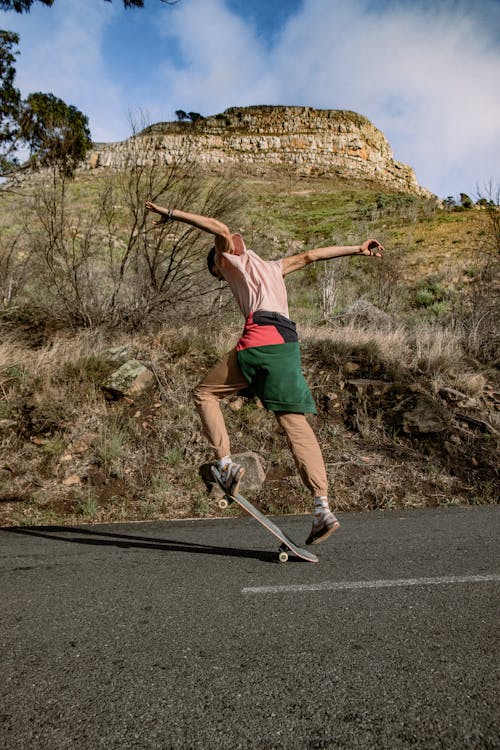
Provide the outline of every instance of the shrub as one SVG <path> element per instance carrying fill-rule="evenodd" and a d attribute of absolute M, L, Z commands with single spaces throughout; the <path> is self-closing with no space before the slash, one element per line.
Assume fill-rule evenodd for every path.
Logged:
<path fill-rule="evenodd" d="M 54 170 L 33 183 L 25 192 L 24 201 L 16 196 L 16 204 L 22 209 L 19 239 L 0 250 L 0 289 L 6 305 L 29 308 L 35 305 L 41 314 L 73 327 L 120 326 L 132 329 L 164 320 L 175 310 L 192 310 L 193 297 L 208 297 L 209 305 L 217 290 L 216 284 L 206 273 L 207 238 L 188 225 L 177 223 L 154 227 L 143 206 L 148 198 L 167 205 L 188 206 L 194 212 L 229 219 L 239 206 L 240 195 L 231 181 L 225 178 L 207 180 L 202 184 L 189 167 L 189 138 L 185 142 L 185 154 L 168 168 L 157 162 L 157 136 L 152 135 L 147 139 L 131 139 L 126 168 L 119 174 L 108 176 L 85 204 L 68 183 L 67 176 Z"/>

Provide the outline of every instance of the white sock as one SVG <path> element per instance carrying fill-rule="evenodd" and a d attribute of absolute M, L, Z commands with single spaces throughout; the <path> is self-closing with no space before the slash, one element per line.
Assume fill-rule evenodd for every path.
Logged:
<path fill-rule="evenodd" d="M 232 460 L 230 455 L 229 455 L 217 460 L 217 466 L 219 470 L 219 471 L 223 471 L 228 465 L 228 464 L 232 463 Z"/>
<path fill-rule="evenodd" d="M 324 516 L 330 509 L 327 496 L 316 496 L 314 499 L 314 523 L 320 523 Z"/>

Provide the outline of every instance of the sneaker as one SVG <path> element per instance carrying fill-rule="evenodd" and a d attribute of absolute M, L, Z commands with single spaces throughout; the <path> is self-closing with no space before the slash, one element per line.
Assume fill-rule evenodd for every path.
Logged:
<path fill-rule="evenodd" d="M 324 541 L 339 528 L 340 524 L 337 518 L 331 511 L 327 511 L 318 522 L 314 522 L 310 533 L 306 541 L 306 545 L 318 544 Z"/>
<path fill-rule="evenodd" d="M 239 486 L 245 472 L 245 469 L 240 465 L 234 462 L 230 462 L 220 469 L 221 479 L 227 494 L 234 497 L 239 491 Z"/>

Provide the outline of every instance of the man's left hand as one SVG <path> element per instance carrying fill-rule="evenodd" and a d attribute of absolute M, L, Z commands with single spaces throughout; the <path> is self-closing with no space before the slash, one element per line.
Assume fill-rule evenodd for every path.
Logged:
<path fill-rule="evenodd" d="M 368 256 L 381 257 L 383 252 L 384 252 L 384 248 L 380 242 L 375 239 L 367 239 L 362 245 L 359 253 Z"/>

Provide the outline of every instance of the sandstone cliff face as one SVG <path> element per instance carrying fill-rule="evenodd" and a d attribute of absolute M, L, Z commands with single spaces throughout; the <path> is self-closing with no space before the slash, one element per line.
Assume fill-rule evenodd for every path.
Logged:
<path fill-rule="evenodd" d="M 319 110 L 308 107 L 254 106 L 255 107 L 231 108 L 220 114 L 202 119 L 197 122 L 173 122 L 154 125 L 129 140 L 118 143 L 96 144 L 87 162 L 87 167 L 126 168 L 133 152 L 143 162 L 169 164 L 180 158 L 185 158 L 210 171 L 221 172 L 231 169 L 241 169 L 244 174 L 264 175 L 270 172 L 286 171 L 305 176 L 337 176 L 379 181 L 397 189 L 414 193 L 427 194 L 426 190 L 419 186 L 412 168 L 394 160 L 390 146 L 385 137 L 368 119 L 353 112 L 337 110 Z"/>

